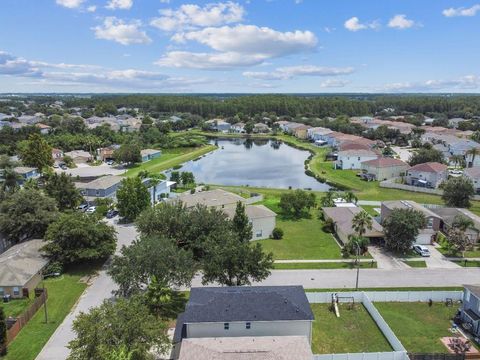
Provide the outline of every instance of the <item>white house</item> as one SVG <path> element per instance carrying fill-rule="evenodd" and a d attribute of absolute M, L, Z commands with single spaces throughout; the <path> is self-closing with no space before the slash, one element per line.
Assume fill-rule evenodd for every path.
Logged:
<path fill-rule="evenodd" d="M 257 240 L 266 239 L 270 237 L 276 225 L 276 213 L 269 209 L 263 205 L 246 205 L 245 210 L 246 214 L 249 219 L 252 226 L 252 240 Z M 235 212 L 235 208 L 225 208 L 224 211 L 230 219 L 233 219 Z"/>
<path fill-rule="evenodd" d="M 338 152 L 337 160 L 335 164 L 335 168 L 344 170 L 347 169 L 361 169 L 362 165 L 360 165 L 364 162 L 376 159 L 378 156 L 375 152 L 368 150 L 357 149 L 359 150 L 347 150 Z"/>
<path fill-rule="evenodd" d="M 407 184 L 415 186 L 427 187 L 432 188 L 437 188 L 443 181 L 447 180 L 448 176 L 448 167 L 443 164 L 435 162 L 428 162 L 413 166 L 408 170 L 406 176 L 406 180 Z"/>
<path fill-rule="evenodd" d="M 239 122 L 234 124 L 233 124 L 230 129 L 230 131 L 237 133 L 244 133 L 245 131 L 244 126 L 245 128 L 245 123 L 241 122 Z"/>
<path fill-rule="evenodd" d="M 471 167 L 473 168 L 468 168 L 464 170 L 464 176 L 471 180 L 474 186 L 476 193 L 480 193 L 480 167 Z"/>

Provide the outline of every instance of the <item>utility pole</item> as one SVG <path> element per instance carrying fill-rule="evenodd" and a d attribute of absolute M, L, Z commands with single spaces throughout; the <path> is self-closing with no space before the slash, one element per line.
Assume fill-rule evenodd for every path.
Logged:
<path fill-rule="evenodd" d="M 359 247 L 358 242 L 355 242 L 356 248 L 357 246 L 356 257 L 357 266 L 356 283 L 356 288 L 355 286 L 356 291 L 358 291 L 359 281 L 359 275 L 360 265 L 359 261 L 360 249 L 360 245 Z"/>

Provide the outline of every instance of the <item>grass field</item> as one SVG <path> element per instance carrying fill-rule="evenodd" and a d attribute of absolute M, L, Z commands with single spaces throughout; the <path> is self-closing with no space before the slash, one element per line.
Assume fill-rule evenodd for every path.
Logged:
<path fill-rule="evenodd" d="M 463 267 L 480 267 L 480 261 L 475 260 L 463 261 L 459 260 L 461 261 L 453 261 L 457 264 Z"/>
<path fill-rule="evenodd" d="M 184 148 L 166 149 L 162 150 L 162 155 L 159 157 L 144 163 L 135 165 L 128 170 L 125 175 L 130 177 L 138 175 L 140 172 L 145 170 L 153 173 L 157 173 L 161 172 L 188 161 L 192 160 L 209 152 L 217 148 L 213 145 L 207 145 L 197 148 Z"/>
<path fill-rule="evenodd" d="M 23 313 L 33 301 L 34 300 L 29 298 L 25 298 L 23 299 L 14 299 L 7 303 L 2 303 L 1 302 L 0 307 L 4 309 L 5 315 L 7 317 L 11 316 L 12 317 L 17 317 Z"/>
<path fill-rule="evenodd" d="M 411 261 L 406 260 L 404 263 L 413 268 L 426 268 L 427 266 L 425 261 L 424 260 L 420 261 Z"/>
<path fill-rule="evenodd" d="M 409 352 L 424 353 L 433 353 L 446 352 L 446 348 L 440 341 L 440 337 L 451 336 L 451 332 L 449 332 L 450 322 L 457 310 L 457 307 L 447 307 L 442 303 L 435 303 L 430 308 L 427 303 L 405 303 L 374 303 L 376 307 L 405 347 Z"/>
<path fill-rule="evenodd" d="M 45 280 L 45 286 L 48 291 L 47 310 L 48 308 L 48 323 L 45 325 L 43 307 L 38 311 L 30 321 L 20 332 L 8 348 L 8 354 L 3 360 L 34 360 L 38 354 L 59 325 L 60 325 L 86 287 L 85 283 L 79 281 L 86 273 L 77 273 L 65 274 L 58 278 L 54 278 Z"/>
<path fill-rule="evenodd" d="M 480 250 L 476 249 L 478 250 L 473 250 L 465 251 L 464 253 L 464 257 L 467 258 L 480 258 Z M 460 253 L 453 254 L 446 250 L 442 248 L 437 249 L 443 254 L 446 256 L 457 257 L 462 257 L 462 254 Z"/>
<path fill-rule="evenodd" d="M 349 262 L 339 262 L 317 263 L 274 263 L 274 270 L 287 270 L 310 269 L 355 269 L 356 265 L 351 261 Z M 360 262 L 360 268 L 377 268 L 377 262 Z"/>
<path fill-rule="evenodd" d="M 313 326 L 312 350 L 314 354 L 372 352 L 390 351 L 392 350 L 390 345 L 364 307 L 360 304 L 356 304 L 354 309 L 349 310 L 347 304 L 340 304 L 340 318 L 337 318 L 334 313 L 329 310 L 330 304 L 310 304 L 315 317 Z"/>

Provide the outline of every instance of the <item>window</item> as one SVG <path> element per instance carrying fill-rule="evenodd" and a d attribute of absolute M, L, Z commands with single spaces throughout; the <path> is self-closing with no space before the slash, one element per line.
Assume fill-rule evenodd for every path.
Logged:
<path fill-rule="evenodd" d="M 229 323 L 224 323 L 224 330 L 229 330 Z"/>
<path fill-rule="evenodd" d="M 13 292 L 14 296 L 18 296 L 20 294 L 19 289 L 18 287 L 14 287 L 13 290 Z"/>
<path fill-rule="evenodd" d="M 246 322 L 246 329 L 251 329 L 251 323 L 250 322 Z"/>
<path fill-rule="evenodd" d="M 257 238 L 262 236 L 263 233 L 262 230 L 260 230 L 256 232 L 256 236 Z"/>
<path fill-rule="evenodd" d="M 360 161 L 360 159 L 362 158 L 358 157 L 358 161 Z"/>

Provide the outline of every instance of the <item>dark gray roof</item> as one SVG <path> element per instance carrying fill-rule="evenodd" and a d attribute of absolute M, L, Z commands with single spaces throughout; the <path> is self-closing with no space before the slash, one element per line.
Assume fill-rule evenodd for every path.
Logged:
<path fill-rule="evenodd" d="M 472 320 L 476 321 L 480 320 L 480 316 L 477 314 L 471 309 L 467 309 L 465 312 Z"/>
<path fill-rule="evenodd" d="M 477 297 L 480 298 L 480 285 L 464 285 L 464 287 L 470 291 L 473 294 Z"/>
<path fill-rule="evenodd" d="M 314 316 L 302 286 L 251 286 L 247 287 L 214 287 L 192 288 L 185 312 L 178 316 L 174 339 L 175 343 L 181 340 L 184 329 L 184 324 L 189 323 L 216 322 L 255 321 L 307 320 L 314 320 Z"/>

